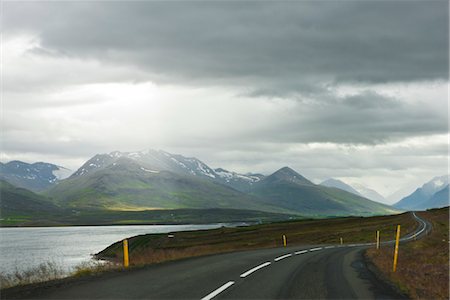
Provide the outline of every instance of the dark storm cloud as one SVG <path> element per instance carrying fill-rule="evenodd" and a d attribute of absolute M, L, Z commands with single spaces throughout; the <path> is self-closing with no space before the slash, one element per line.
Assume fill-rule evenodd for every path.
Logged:
<path fill-rule="evenodd" d="M 149 79 L 164 82 L 190 84 L 236 85 L 248 88 L 249 94 L 285 95 L 292 92 L 314 90 L 319 83 L 368 83 L 448 79 L 448 1 L 415 1 L 331 2 L 327 1 L 311 2 L 300 1 L 296 2 L 157 2 L 57 2 L 19 3 L 9 2 L 4 4 L 4 27 L 6 32 L 26 30 L 38 32 L 44 47 L 61 55 L 99 60 L 105 63 L 131 65 L 149 74 Z"/>

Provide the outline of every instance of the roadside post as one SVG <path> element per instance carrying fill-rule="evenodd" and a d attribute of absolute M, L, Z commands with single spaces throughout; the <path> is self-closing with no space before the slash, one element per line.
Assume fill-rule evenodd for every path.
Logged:
<path fill-rule="evenodd" d="M 123 265 L 126 269 L 129 265 L 129 258 L 128 245 L 128 241 L 129 240 L 125 239 L 123 241 Z"/>
<path fill-rule="evenodd" d="M 283 244 L 285 248 L 287 245 L 286 235 L 283 235 Z"/>
<path fill-rule="evenodd" d="M 400 232 L 400 225 L 397 225 L 397 229 L 396 240 L 394 253 L 393 268 L 393 272 L 396 272 L 397 265 L 398 253 L 399 246 Z"/>
<path fill-rule="evenodd" d="M 344 238 L 340 237 L 340 244 L 343 245 L 343 239 Z"/>
<path fill-rule="evenodd" d="M 376 249 L 378 250 L 380 246 L 380 232 L 378 229 L 376 232 Z"/>

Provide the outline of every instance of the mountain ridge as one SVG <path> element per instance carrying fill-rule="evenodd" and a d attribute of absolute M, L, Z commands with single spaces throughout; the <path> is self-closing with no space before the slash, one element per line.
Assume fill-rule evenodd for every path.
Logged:
<path fill-rule="evenodd" d="M 445 190 L 449 183 L 448 175 L 444 175 L 435 177 L 418 188 L 411 194 L 403 198 L 392 206 L 402 209 L 413 210 L 417 210 L 433 208 L 437 208 L 436 205 L 444 204 L 448 204 L 448 187 L 447 190 L 447 201 L 443 203 L 436 200 L 435 204 L 429 202 L 433 197 L 433 196 L 443 190 Z M 442 197 L 441 195 L 436 197 Z"/>
<path fill-rule="evenodd" d="M 6 163 L 0 163 L 0 179 L 4 180 L 15 186 L 27 189 L 36 192 L 40 192 L 54 185 L 59 181 L 68 177 L 71 172 L 69 169 L 54 164 L 43 162 L 28 163 L 18 160 L 14 160 Z"/>

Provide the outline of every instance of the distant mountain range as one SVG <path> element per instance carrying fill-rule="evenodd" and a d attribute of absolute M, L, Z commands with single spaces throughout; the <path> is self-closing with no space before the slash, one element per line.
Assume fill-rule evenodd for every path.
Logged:
<path fill-rule="evenodd" d="M 409 196 L 405 197 L 398 202 L 393 206 L 399 209 L 412 210 L 422 210 L 432 208 L 437 208 L 447 206 L 449 206 L 449 184 L 448 175 L 436 177 L 430 181 L 426 183 L 421 187 L 417 189 L 411 194 Z"/>
<path fill-rule="evenodd" d="M 4 180 L 16 186 L 28 189 L 37 192 L 42 191 L 56 184 L 58 181 L 68 177 L 71 173 L 71 171 L 63 167 L 48 163 L 40 162 L 30 164 L 19 161 L 12 161 L 5 164 L 0 162 L 0 180 Z"/>
<path fill-rule="evenodd" d="M 363 196 L 351 186 L 343 182 L 343 181 L 332 178 L 326 180 L 319 184 L 321 185 L 329 187 L 339 188 L 340 189 L 356 195 Z"/>
<path fill-rule="evenodd" d="M 349 185 L 340 180 L 339 180 L 331 178 L 319 184 L 325 186 L 338 188 L 371 200 L 378 202 L 383 203 L 386 201 L 384 197 L 374 190 L 358 184 L 359 185 L 355 184 L 352 186 Z"/>
<path fill-rule="evenodd" d="M 220 168 L 213 169 L 198 159 L 156 150 L 150 150 L 139 152 L 112 152 L 108 154 L 97 154 L 66 179 L 58 179 L 54 172 L 67 169 L 50 164 L 46 164 L 48 172 L 38 171 L 28 166 L 36 166 L 18 162 L 7 163 L 8 168 L 2 169 L 3 179 L 10 183 L 40 192 L 39 197 L 45 197 L 49 203 L 65 210 L 126 211 L 181 209 L 238 209 L 290 215 L 321 216 L 363 215 L 389 214 L 399 212 L 389 206 L 369 200 L 354 192 L 345 191 L 345 186 L 336 187 L 317 185 L 288 167 L 283 168 L 268 176 L 260 174 L 241 174 Z M 26 170 L 20 176 L 16 176 L 16 169 Z M 21 177 L 28 180 L 13 181 Z M 41 175 L 33 177 L 36 172 Z"/>

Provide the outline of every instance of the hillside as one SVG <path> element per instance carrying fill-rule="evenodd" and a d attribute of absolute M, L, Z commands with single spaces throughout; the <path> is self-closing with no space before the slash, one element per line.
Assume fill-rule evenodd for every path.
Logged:
<path fill-rule="evenodd" d="M 285 167 L 262 180 L 256 185 L 252 191 L 253 194 L 263 199 L 263 204 L 275 205 L 290 210 L 300 212 L 305 215 L 326 215 L 330 216 L 343 215 L 366 215 L 389 214 L 398 212 L 389 206 L 378 203 L 337 188 L 332 188 L 314 184 L 290 168 Z"/>
<path fill-rule="evenodd" d="M 47 218 L 51 215 L 57 214 L 63 211 L 44 197 L 26 189 L 16 187 L 3 180 L 0 180 L 0 197 L 1 219 L 6 222 L 10 219 L 18 220 L 16 219 L 26 220 L 33 218 Z"/>

